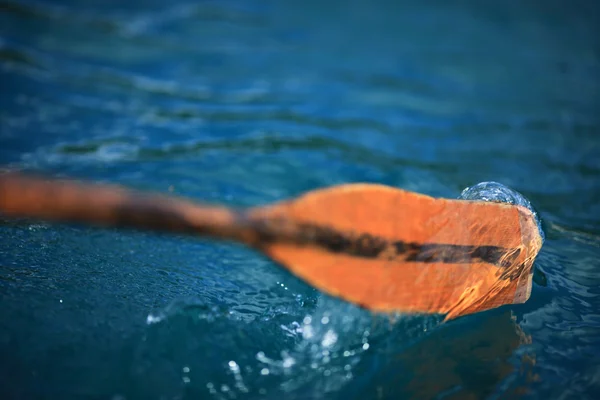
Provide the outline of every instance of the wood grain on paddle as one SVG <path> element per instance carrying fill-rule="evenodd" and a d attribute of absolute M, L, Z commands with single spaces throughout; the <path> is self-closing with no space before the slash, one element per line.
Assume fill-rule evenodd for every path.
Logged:
<path fill-rule="evenodd" d="M 259 250 L 299 277 L 323 291 L 374 311 L 446 314 L 447 319 L 504 305 L 525 302 L 530 296 L 533 263 L 542 243 L 532 212 L 523 207 L 497 203 L 441 199 L 380 185 L 368 184 L 342 185 L 310 192 L 298 198 L 276 204 L 245 210 L 206 205 L 174 197 L 128 190 L 120 187 L 50 179 L 7 173 L 0 176 L 0 213 L 9 216 L 198 235 L 240 242 Z"/>

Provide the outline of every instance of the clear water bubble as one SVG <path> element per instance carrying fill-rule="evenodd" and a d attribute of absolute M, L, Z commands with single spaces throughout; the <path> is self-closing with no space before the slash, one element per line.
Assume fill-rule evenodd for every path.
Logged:
<path fill-rule="evenodd" d="M 488 202 L 498 202 L 522 206 L 527 208 L 532 212 L 538 228 L 543 243 L 545 239 L 545 235 L 542 226 L 541 219 L 531 204 L 523 195 L 516 191 L 511 189 L 500 183 L 491 181 L 493 182 L 482 182 L 470 187 L 464 189 L 458 198 L 464 200 L 476 200 Z"/>

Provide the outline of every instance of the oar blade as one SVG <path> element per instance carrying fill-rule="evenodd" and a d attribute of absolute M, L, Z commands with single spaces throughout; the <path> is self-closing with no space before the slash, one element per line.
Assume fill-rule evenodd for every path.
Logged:
<path fill-rule="evenodd" d="M 506 204 L 440 199 L 379 185 L 355 184 L 314 191 L 295 200 L 256 210 L 252 216 L 272 220 L 287 219 L 307 228 L 309 238 L 305 242 L 297 243 L 274 240 L 262 245 L 261 250 L 299 277 L 323 291 L 374 311 L 418 313 L 439 313 L 451 318 L 504 305 L 525 302 L 530 294 L 532 263 L 541 246 L 541 239 L 531 213 L 527 209 Z"/>

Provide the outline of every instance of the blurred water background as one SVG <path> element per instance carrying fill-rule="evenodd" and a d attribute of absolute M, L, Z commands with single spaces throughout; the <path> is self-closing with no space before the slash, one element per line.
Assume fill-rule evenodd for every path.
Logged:
<path fill-rule="evenodd" d="M 260 255 L 237 245 L 159 235 L 0 220 L 0 396 L 4 399 L 284 399 L 517 398 L 547 399 L 595 398 L 600 392 L 600 138 L 600 5 L 582 0 L 514 1 L 273 1 L 212 0 L 54 1 L 0 0 L 0 165 L 156 190 L 229 205 L 257 205 L 291 197 L 310 189 L 347 182 L 375 182 L 454 199 L 466 187 L 482 181 L 496 180 L 522 193 L 540 213 L 547 237 L 539 258 L 531 300 L 522 305 L 504 307 L 442 324 L 438 316 L 385 319 L 319 293 Z"/>

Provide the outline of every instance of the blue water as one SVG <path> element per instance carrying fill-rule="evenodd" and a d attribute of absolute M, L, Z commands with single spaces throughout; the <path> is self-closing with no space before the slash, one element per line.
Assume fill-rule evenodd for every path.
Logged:
<path fill-rule="evenodd" d="M 52 1 L 0 0 L 0 166 L 116 183 L 230 205 L 257 205 L 292 197 L 310 189 L 341 183 L 369 181 L 455 199 L 465 187 L 484 181 L 498 181 L 525 195 L 542 218 L 547 239 L 536 263 L 535 282 L 530 300 L 523 305 L 507 306 L 442 324 L 436 316 L 383 318 L 318 292 L 257 253 L 236 245 L 205 240 L 0 219 L 0 397 L 4 399 L 211 399 L 590 398 L 600 395 L 600 7 L 594 1 L 564 0 L 504 2 L 486 1 L 186 1 Z"/>

